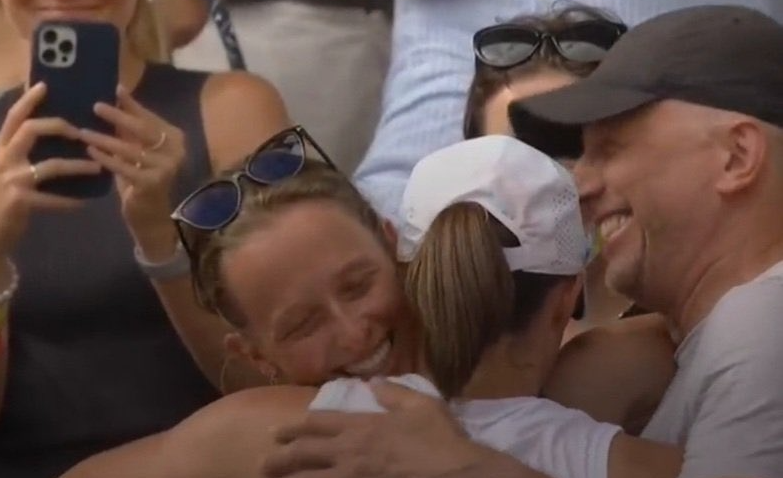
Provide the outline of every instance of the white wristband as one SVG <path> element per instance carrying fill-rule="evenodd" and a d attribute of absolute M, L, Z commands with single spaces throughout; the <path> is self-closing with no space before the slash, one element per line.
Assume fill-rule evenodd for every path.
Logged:
<path fill-rule="evenodd" d="M 179 278 L 190 274 L 190 260 L 182 245 L 181 241 L 177 241 L 176 247 L 171 257 L 162 262 L 152 262 L 148 260 L 138 246 L 134 246 L 134 255 L 137 263 L 145 274 L 150 278 L 156 280 L 169 280 Z"/>

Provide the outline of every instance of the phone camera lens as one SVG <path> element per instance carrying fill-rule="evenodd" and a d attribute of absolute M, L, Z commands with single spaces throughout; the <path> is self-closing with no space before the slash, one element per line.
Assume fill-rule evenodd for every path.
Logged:
<path fill-rule="evenodd" d="M 59 48 L 60 52 L 64 54 L 68 54 L 72 52 L 74 48 L 74 45 L 72 41 L 68 40 L 64 40 L 59 44 Z"/>
<path fill-rule="evenodd" d="M 47 63 L 52 63 L 56 61 L 58 56 L 57 57 L 57 53 L 54 49 L 48 48 L 42 52 L 42 59 Z"/>
<path fill-rule="evenodd" d="M 45 43 L 52 44 L 56 42 L 58 38 L 57 32 L 51 29 L 49 30 L 44 31 L 43 35 L 43 39 Z"/>

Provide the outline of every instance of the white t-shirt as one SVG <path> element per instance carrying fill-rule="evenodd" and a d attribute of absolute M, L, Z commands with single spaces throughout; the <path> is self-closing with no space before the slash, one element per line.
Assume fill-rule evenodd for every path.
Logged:
<path fill-rule="evenodd" d="M 498 400 L 475 400 L 452 404 L 451 409 L 473 440 L 500 451 L 506 452 L 528 466 L 553 478 L 606 478 L 608 474 L 608 458 L 612 440 L 620 430 L 618 426 L 596 422 L 583 412 L 563 407 L 549 400 L 533 397 L 520 397 Z M 352 412 L 383 412 L 366 383 L 358 379 L 339 379 L 324 385 L 310 406 L 311 410 L 334 410 Z M 439 397 L 437 390 L 429 381 L 419 375 L 407 375 L 388 379 L 431 396 Z"/>
<path fill-rule="evenodd" d="M 754 280 L 730 290 L 716 305 L 707 317 L 685 338 L 676 353 L 678 370 L 659 408 L 643 433 L 642 437 L 685 447 L 685 459 L 680 478 L 713 478 L 727 476 L 737 476 L 757 478 L 783 478 L 783 261 Z"/>

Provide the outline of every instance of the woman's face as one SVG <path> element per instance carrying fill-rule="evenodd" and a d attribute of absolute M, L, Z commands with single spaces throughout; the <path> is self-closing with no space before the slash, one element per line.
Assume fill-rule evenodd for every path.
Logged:
<path fill-rule="evenodd" d="M 234 308 L 249 323 L 243 332 L 244 351 L 267 376 L 273 370 L 289 383 L 316 385 L 340 376 L 368 377 L 413 371 L 415 364 L 415 323 L 410 316 L 392 256 L 375 235 L 336 204 L 323 201 L 312 201 L 295 205 L 280 211 L 271 220 L 249 235 L 241 247 L 225 252 L 221 269 Z"/>
<path fill-rule="evenodd" d="M 48 20 L 69 20 L 96 21 L 112 23 L 122 32 L 126 30 L 134 15 L 138 1 L 146 0 L 0 0 L 7 16 L 22 37 L 30 39 L 33 29 L 41 22 Z"/>
<path fill-rule="evenodd" d="M 543 69 L 534 73 L 518 78 L 489 98 L 485 106 L 483 122 L 484 128 L 483 135 L 490 135 L 496 134 L 505 135 L 514 135 L 509 119 L 508 108 L 513 101 L 545 93 L 574 83 L 579 78 L 569 73 L 561 70 L 549 69 Z"/>

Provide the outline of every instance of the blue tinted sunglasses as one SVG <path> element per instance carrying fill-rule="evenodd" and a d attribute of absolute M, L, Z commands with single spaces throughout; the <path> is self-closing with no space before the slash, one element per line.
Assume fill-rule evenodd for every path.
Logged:
<path fill-rule="evenodd" d="M 207 232 L 220 231 L 234 221 L 241 209 L 243 198 L 243 191 L 239 180 L 245 178 L 259 185 L 269 185 L 297 175 L 302 169 L 309 157 L 306 146 L 311 146 L 319 159 L 326 163 L 332 169 L 337 170 L 334 164 L 321 148 L 300 125 L 282 131 L 262 145 L 245 160 L 244 167 L 229 177 L 211 181 L 190 194 L 175 210 L 171 216 L 177 226 L 185 250 L 192 256 L 192 248 L 182 228 L 183 224 L 200 231 Z"/>

